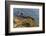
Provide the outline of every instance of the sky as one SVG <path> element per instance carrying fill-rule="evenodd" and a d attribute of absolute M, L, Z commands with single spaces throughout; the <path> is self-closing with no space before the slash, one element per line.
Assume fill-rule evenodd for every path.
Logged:
<path fill-rule="evenodd" d="M 22 8 L 14 8 L 13 11 L 13 15 L 16 16 L 16 15 L 19 11 L 19 14 L 22 12 L 24 16 L 31 16 L 37 20 L 39 20 L 39 9 L 34 9 Z"/>

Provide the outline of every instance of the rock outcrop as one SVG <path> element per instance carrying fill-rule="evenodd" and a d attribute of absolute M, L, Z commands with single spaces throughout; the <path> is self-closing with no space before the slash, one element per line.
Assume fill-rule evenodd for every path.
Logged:
<path fill-rule="evenodd" d="M 36 24 L 35 19 L 29 16 L 24 17 L 26 16 L 14 16 L 13 20 L 14 19 L 13 21 L 14 25 L 14 27 L 36 27 Z"/>

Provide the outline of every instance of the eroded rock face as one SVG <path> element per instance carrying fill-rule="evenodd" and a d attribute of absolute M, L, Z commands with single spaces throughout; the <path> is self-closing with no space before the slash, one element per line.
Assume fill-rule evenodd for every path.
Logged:
<path fill-rule="evenodd" d="M 14 23 L 14 27 L 36 27 L 36 23 L 34 19 L 34 18 L 27 16 L 29 17 L 16 17 L 18 16 L 14 17 L 14 21 L 13 19 Z"/>

